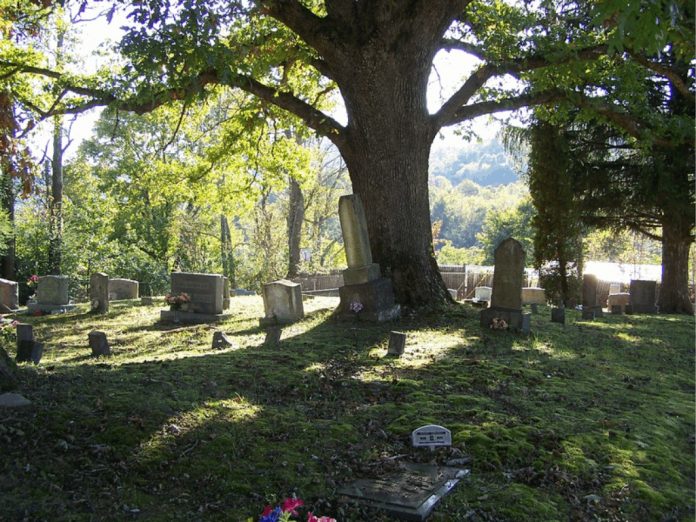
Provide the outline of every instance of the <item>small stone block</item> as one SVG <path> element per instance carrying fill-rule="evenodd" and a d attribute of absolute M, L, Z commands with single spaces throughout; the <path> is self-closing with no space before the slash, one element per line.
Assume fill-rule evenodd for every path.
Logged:
<path fill-rule="evenodd" d="M 561 324 L 565 324 L 565 308 L 552 308 L 551 311 L 551 322 L 559 323 Z"/>
<path fill-rule="evenodd" d="M 522 313 L 522 320 L 520 328 L 521 333 L 525 334 L 529 334 L 531 331 L 531 314 L 526 313 Z"/>
<path fill-rule="evenodd" d="M 530 305 L 531 311 L 533 314 L 537 314 L 538 312 L 538 305 L 537 303 L 533 303 Z"/>
<path fill-rule="evenodd" d="M 620 305 L 612 305 L 611 310 L 611 314 L 614 315 L 622 315 L 623 313 L 623 307 Z"/>
<path fill-rule="evenodd" d="M 632 305 L 628 304 L 630 305 L 626 305 L 624 309 L 625 314 L 630 315 L 634 314 L 633 313 L 633 309 Z"/>
<path fill-rule="evenodd" d="M 265 339 L 264 344 L 271 346 L 277 346 L 280 342 L 281 337 L 282 333 L 282 328 L 276 327 L 272 327 L 267 330 Z"/>
<path fill-rule="evenodd" d="M 220 349 L 234 346 L 233 342 L 228 338 L 224 332 L 220 331 L 215 331 L 213 335 L 212 344 L 212 349 Z"/>
<path fill-rule="evenodd" d="M 16 326 L 16 330 L 17 346 L 19 349 L 19 343 L 22 341 L 34 341 L 33 330 L 33 325 L 24 323 L 18 323 Z"/>
<path fill-rule="evenodd" d="M 19 362 L 27 362 L 31 361 L 36 365 L 40 362 L 43 352 L 44 345 L 33 340 L 23 340 L 18 342 L 16 361 Z"/>
<path fill-rule="evenodd" d="M 150 296 L 145 296 L 141 297 L 141 305 L 146 306 L 154 305 L 153 304 L 153 298 Z"/>
<path fill-rule="evenodd" d="M 399 357 L 404 353 L 405 349 L 406 338 L 406 334 L 401 332 L 395 331 L 390 332 L 388 351 L 387 354 Z"/>
<path fill-rule="evenodd" d="M 93 331 L 88 334 L 89 344 L 92 350 L 92 356 L 111 355 L 110 349 L 105 332 L 97 331 Z"/>

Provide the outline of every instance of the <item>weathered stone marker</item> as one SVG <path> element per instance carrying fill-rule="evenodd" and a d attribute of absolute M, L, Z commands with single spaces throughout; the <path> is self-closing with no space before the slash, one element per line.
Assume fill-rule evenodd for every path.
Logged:
<path fill-rule="evenodd" d="M 543 288 L 533 287 L 522 287 L 522 305 L 540 304 L 542 305 L 546 304 L 546 299 L 545 292 Z"/>
<path fill-rule="evenodd" d="M 234 344 L 231 339 L 229 339 L 225 333 L 221 331 L 215 331 L 213 335 L 212 344 L 212 349 L 221 349 L 234 346 Z"/>
<path fill-rule="evenodd" d="M 597 291 L 598 281 L 596 276 L 591 274 L 583 274 L 582 289 L 582 319 L 591 320 L 597 317 L 602 317 L 602 306 L 599 304 Z"/>
<path fill-rule="evenodd" d="M 616 293 L 614 294 L 609 294 L 607 301 L 608 308 L 612 311 L 615 306 L 621 307 L 621 314 L 625 309 L 625 307 L 629 305 L 630 301 L 630 293 Z"/>
<path fill-rule="evenodd" d="M 492 287 L 486 286 L 479 286 L 474 289 L 475 294 L 473 299 L 476 301 L 483 301 L 489 303 L 491 299 L 492 291 Z"/>
<path fill-rule="evenodd" d="M 656 300 L 656 288 L 657 284 L 655 281 L 643 280 L 631 280 L 630 285 L 630 301 L 632 313 L 640 313 L 653 314 L 657 313 Z"/>
<path fill-rule="evenodd" d="M 33 325 L 22 323 L 16 325 L 17 350 L 16 361 L 19 362 L 27 362 L 31 361 L 38 365 L 42 357 L 44 347 L 43 343 L 39 343 L 34 340 L 33 329 Z"/>
<path fill-rule="evenodd" d="M 69 276 L 46 275 L 39 278 L 36 291 L 36 300 L 27 302 L 27 309 L 29 314 L 37 312 L 46 313 L 67 311 L 75 308 L 75 305 L 70 304 L 69 293 Z"/>
<path fill-rule="evenodd" d="M 145 296 L 141 297 L 141 305 L 145 306 L 149 306 L 153 304 L 153 298 L 150 296 Z"/>
<path fill-rule="evenodd" d="M 336 311 L 337 318 L 352 319 L 356 317 L 354 310 L 356 303 L 360 305 L 360 319 L 375 322 L 387 321 L 399 317 L 400 307 L 395 301 L 391 279 L 381 277 L 380 265 L 373 263 L 363 205 L 358 195 L 347 195 L 339 198 L 339 214 L 345 249 L 348 268 L 343 271 L 344 286 L 339 288 L 340 304 Z"/>
<path fill-rule="evenodd" d="M 202 323 L 218 321 L 227 318 L 229 314 L 225 315 L 223 308 L 224 281 L 222 275 L 215 274 L 172 272 L 171 277 L 171 295 L 176 296 L 186 292 L 190 300 L 187 304 L 187 310 L 162 310 L 160 316 L 163 322 Z"/>
<path fill-rule="evenodd" d="M 551 322 L 562 323 L 560 324 L 565 324 L 565 308 L 561 307 L 557 307 L 559 308 L 552 308 L 551 311 Z"/>
<path fill-rule="evenodd" d="M 107 313 L 109 310 L 109 278 L 107 274 L 98 272 L 92 274 L 90 278 L 90 294 L 91 310 L 98 313 Z"/>
<path fill-rule="evenodd" d="M 516 331 L 523 331 L 525 325 L 523 321 L 522 304 L 522 289 L 525 261 L 525 253 L 520 243 L 511 237 L 500 243 L 495 251 L 495 262 L 493 284 L 490 306 L 480 312 L 480 326 L 488 327 L 494 323 L 494 319 L 505 321 L 510 329 Z"/>
<path fill-rule="evenodd" d="M 223 310 L 228 310 L 231 305 L 231 290 L 229 278 L 223 276 Z"/>
<path fill-rule="evenodd" d="M 17 282 L 12 281 L 0 278 L 0 305 L 6 309 L 5 312 L 10 311 L 14 311 L 18 309 L 18 286 Z"/>
<path fill-rule="evenodd" d="M 387 354 L 398 357 L 404 354 L 405 349 L 406 339 L 406 334 L 401 332 L 395 331 L 391 331 L 390 333 L 388 349 Z"/>
<path fill-rule="evenodd" d="M 103 356 L 110 355 L 111 353 L 110 349 L 105 332 L 99 331 L 91 331 L 88 335 L 89 344 L 91 348 L 93 356 Z"/>
<path fill-rule="evenodd" d="M 298 321 L 304 317 L 304 313 L 301 289 L 301 284 L 282 279 L 270 283 L 264 284 L 262 290 L 265 313 L 265 317 L 260 320 L 261 326 L 276 324 L 287 324 Z"/>
<path fill-rule="evenodd" d="M 612 305 L 610 309 L 611 309 L 611 314 L 614 315 L 622 315 L 623 313 L 624 307 L 620 305 Z"/>
<path fill-rule="evenodd" d="M 108 287 L 109 296 L 111 300 L 118 300 L 137 299 L 139 296 L 139 282 L 134 280 L 122 278 L 114 278 L 109 280 Z"/>

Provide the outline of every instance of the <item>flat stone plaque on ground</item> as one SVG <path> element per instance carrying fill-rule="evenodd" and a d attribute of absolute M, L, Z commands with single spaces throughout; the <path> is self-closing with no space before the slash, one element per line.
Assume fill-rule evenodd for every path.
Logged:
<path fill-rule="evenodd" d="M 463 478 L 469 474 L 469 470 L 450 467 L 443 467 L 421 464 L 405 463 L 402 470 L 376 479 L 361 479 L 337 489 L 339 494 L 350 498 L 361 504 L 386 511 L 388 515 L 401 520 L 416 521 L 423 521 L 427 519 L 443 497 L 449 493 L 459 482 Z"/>

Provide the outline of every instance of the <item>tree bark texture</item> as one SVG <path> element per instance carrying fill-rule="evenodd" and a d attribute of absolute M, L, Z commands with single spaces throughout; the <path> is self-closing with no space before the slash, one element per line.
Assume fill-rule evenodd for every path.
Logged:
<path fill-rule="evenodd" d="M 63 195 L 63 153 L 62 130 L 62 119 L 59 115 L 54 118 L 53 143 L 53 151 L 51 165 L 51 193 L 49 201 L 49 239 L 48 262 L 48 273 L 54 275 L 61 275 L 62 255 L 63 215 L 62 209 Z"/>
<path fill-rule="evenodd" d="M 360 196 L 364 205 L 373 258 L 381 267 L 383 273 L 392 279 L 397 301 L 402 305 L 418 307 L 451 301 L 434 257 L 428 193 L 428 163 L 431 144 L 437 131 L 427 111 L 426 93 L 433 51 L 418 43 L 415 33 L 405 34 L 397 46 L 390 40 L 373 40 L 366 44 L 352 48 L 342 67 L 335 71 L 336 80 L 341 89 L 349 119 L 344 141 L 338 145 L 348 169 L 354 192 Z"/>
<path fill-rule="evenodd" d="M 226 216 L 223 213 L 220 217 L 221 227 L 221 257 L 223 273 L 229 280 L 231 289 L 236 287 L 236 279 L 234 253 L 231 239 L 231 235 L 228 220 Z"/>
<path fill-rule="evenodd" d="M 12 234 L 8 240 L 6 253 L 0 259 L 0 271 L 2 278 L 15 281 L 16 277 L 16 271 L 15 248 L 16 242 L 14 233 L 15 227 L 15 194 L 11 178 L 6 175 L 2 175 L 2 209 L 7 213 L 10 225 L 12 228 Z"/>
<path fill-rule="evenodd" d="M 683 220 L 676 216 L 672 219 L 666 219 L 662 227 L 662 279 L 658 301 L 659 313 L 679 313 L 694 314 L 694 308 L 689 296 L 688 271 L 689 252 L 692 240 L 688 226 L 684 226 Z"/>
<path fill-rule="evenodd" d="M 299 275 L 300 255 L 300 248 L 304 218 L 304 198 L 302 190 L 299 184 L 294 178 L 290 177 L 288 186 L 289 198 L 287 220 L 288 248 L 288 269 L 286 278 L 290 279 L 295 278 Z"/>

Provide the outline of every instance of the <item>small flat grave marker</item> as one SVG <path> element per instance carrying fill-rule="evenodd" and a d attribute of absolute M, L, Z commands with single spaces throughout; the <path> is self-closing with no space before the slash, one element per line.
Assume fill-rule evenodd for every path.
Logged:
<path fill-rule="evenodd" d="M 401 520 L 422 521 L 427 519 L 443 497 L 449 493 L 463 478 L 469 474 L 469 470 L 449 467 L 441 467 L 421 464 L 405 463 L 402 470 L 377 479 L 360 479 L 339 489 L 338 493 L 354 500 L 362 504 L 386 511 L 391 516 Z"/>
<path fill-rule="evenodd" d="M 92 350 L 92 356 L 111 355 L 110 347 L 108 343 L 106 333 L 101 331 L 91 331 L 88 335 L 89 344 Z"/>
<path fill-rule="evenodd" d="M 428 447 L 432 448 L 452 445 L 451 431 L 448 429 L 438 425 L 426 425 L 416 429 L 412 433 L 412 443 L 413 447 Z"/>

